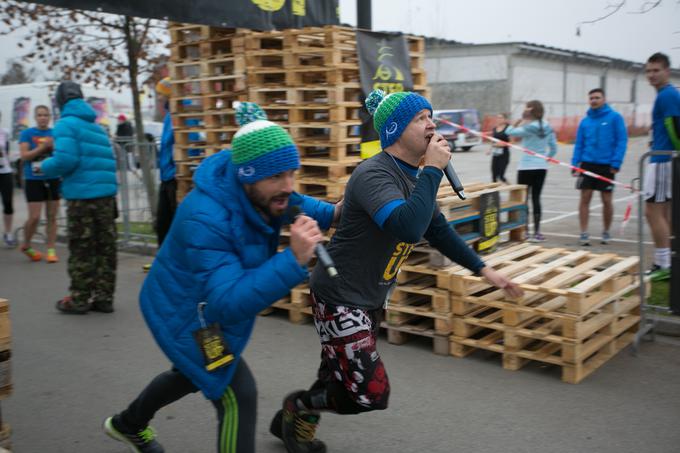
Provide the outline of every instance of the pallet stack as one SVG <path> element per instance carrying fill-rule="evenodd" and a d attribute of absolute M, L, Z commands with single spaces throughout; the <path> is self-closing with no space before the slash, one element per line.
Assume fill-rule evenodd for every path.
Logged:
<path fill-rule="evenodd" d="M 434 352 L 442 354 L 448 353 L 442 343 L 448 340 L 450 355 L 464 357 L 478 350 L 494 351 L 501 354 L 504 368 L 515 371 L 532 360 L 561 367 L 563 382 L 578 383 L 598 368 L 632 341 L 639 326 L 640 302 L 636 294 L 640 283 L 636 276 L 638 257 L 623 258 L 613 254 L 596 254 L 585 251 L 570 251 L 559 248 L 552 249 L 524 243 L 509 247 L 488 256 L 485 262 L 510 277 L 524 289 L 525 295 L 519 300 L 508 300 L 504 293 L 457 265 L 439 269 L 423 264 L 408 263 L 402 267 L 405 293 L 427 295 L 418 297 L 398 295 L 387 309 L 388 341 L 394 324 L 392 313 L 409 313 L 413 319 L 402 320 L 407 326 L 426 326 L 425 335 L 434 338 Z M 397 325 L 403 333 L 405 326 Z M 418 335 L 413 329 L 409 334 Z M 435 320 L 427 324 L 429 317 Z"/>
<path fill-rule="evenodd" d="M 249 30 L 171 23 L 169 27 L 171 42 L 170 72 L 172 91 L 170 102 L 170 111 L 172 115 L 175 139 L 174 156 L 177 167 L 178 193 L 180 200 L 191 189 L 193 172 L 202 159 L 228 147 L 237 128 L 234 117 L 233 102 L 247 100 L 246 79 L 245 46 Z"/>
<path fill-rule="evenodd" d="M 11 395 L 12 390 L 11 367 L 11 327 L 9 315 L 9 304 L 7 300 L 0 298 L 0 400 L 4 399 Z M 0 449 L 4 448 L 8 450 L 12 447 L 10 439 L 11 430 L 9 424 L 5 422 L 0 411 Z"/>
<path fill-rule="evenodd" d="M 361 91 L 355 29 L 345 27 L 331 26 L 263 32 L 171 23 L 170 28 L 172 52 L 170 64 L 172 83 L 171 111 L 175 128 L 175 159 L 178 169 L 178 195 L 180 199 L 190 190 L 193 171 L 203 158 L 229 146 L 237 127 L 234 121 L 232 103 L 237 100 L 250 100 L 261 105 L 270 119 L 288 129 L 300 150 L 302 166 L 297 175 L 295 188 L 298 192 L 336 201 L 343 193 L 351 172 L 359 163 Z M 424 67 L 424 38 L 407 37 L 415 91 L 428 96 Z"/>

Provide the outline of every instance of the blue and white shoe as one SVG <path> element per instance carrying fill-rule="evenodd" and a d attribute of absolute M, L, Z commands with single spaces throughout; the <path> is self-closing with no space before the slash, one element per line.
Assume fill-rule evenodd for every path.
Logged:
<path fill-rule="evenodd" d="M 583 232 L 580 234 L 579 241 L 580 245 L 583 246 L 590 246 L 589 235 L 587 232 Z"/>
<path fill-rule="evenodd" d="M 611 239 L 611 236 L 609 232 L 607 231 L 606 231 L 602 233 L 601 242 L 601 244 L 605 244 L 604 245 L 608 244 Z"/>

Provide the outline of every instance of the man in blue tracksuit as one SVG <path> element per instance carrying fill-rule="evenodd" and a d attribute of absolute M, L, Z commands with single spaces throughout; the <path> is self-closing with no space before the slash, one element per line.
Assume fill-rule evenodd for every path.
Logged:
<path fill-rule="evenodd" d="M 606 102 L 604 90 L 596 88 L 588 93 L 590 108 L 579 126 L 572 159 L 572 165 L 613 180 L 620 168 L 625 155 L 627 144 L 627 132 L 625 123 L 622 115 L 612 109 Z M 581 231 L 580 238 L 581 245 L 586 246 L 590 245 L 588 229 L 589 207 L 594 189 L 600 192 L 603 205 L 603 230 L 601 240 L 601 244 L 607 244 L 611 238 L 610 231 L 613 215 L 613 208 L 612 197 L 614 184 L 573 171 L 574 176 L 579 176 L 575 187 L 581 191 L 579 207 L 579 218 Z"/>
<path fill-rule="evenodd" d="M 156 86 L 157 95 L 163 96 L 165 113 L 158 158 L 158 166 L 160 173 L 161 184 L 159 189 L 157 213 L 156 226 L 155 224 L 158 243 L 158 248 L 160 248 L 168 232 L 177 207 L 177 182 L 175 178 L 176 172 L 175 162 L 173 157 L 174 149 L 174 138 L 172 120 L 169 109 L 170 83 L 170 78 L 163 78 Z"/>
<path fill-rule="evenodd" d="M 104 128 L 95 122 L 97 112 L 84 100 L 79 84 L 66 80 L 58 86 L 55 97 L 62 116 L 53 129 L 54 145 L 53 156 L 41 162 L 40 169 L 47 178 L 62 178 L 61 193 L 67 201 L 68 239 L 69 252 L 68 271 L 71 280 L 70 295 L 58 301 L 56 307 L 61 313 L 74 314 L 84 314 L 91 310 L 107 313 L 113 312 L 113 299 L 115 288 L 117 258 L 116 243 L 117 234 L 115 225 L 117 184 L 116 173 L 116 162 L 109 138 Z"/>
<path fill-rule="evenodd" d="M 258 313 L 289 293 L 291 289 L 308 278 L 307 264 L 313 255 L 315 245 L 323 239 L 319 228 L 328 228 L 339 215 L 340 207 L 292 192 L 295 171 L 300 165 L 298 151 L 290 136 L 283 128 L 267 120 L 265 113 L 254 103 L 241 103 L 236 112 L 237 120 L 242 126 L 232 139 L 232 150 L 218 153 L 204 160 L 194 175 L 195 188 L 179 206 L 169 232 L 144 283 L 140 296 L 141 310 L 155 339 L 172 364 L 171 369 L 157 376 L 124 411 L 105 420 L 104 427 L 107 434 L 131 447 L 135 452 L 154 453 L 164 452 L 148 425 L 157 410 L 199 389 L 216 407 L 218 418 L 218 453 L 254 453 L 257 393 L 254 378 L 241 355 L 248 342 Z M 280 227 L 289 220 L 289 205 L 298 205 L 306 215 L 296 216 L 291 228 L 290 246 L 278 253 Z"/>

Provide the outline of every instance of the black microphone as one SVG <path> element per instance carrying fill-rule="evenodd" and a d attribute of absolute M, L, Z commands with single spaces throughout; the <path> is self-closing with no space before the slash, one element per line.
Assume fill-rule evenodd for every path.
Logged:
<path fill-rule="evenodd" d="M 323 266 L 326 270 L 327 274 L 332 278 L 338 277 L 338 272 L 332 259 L 325 248 L 321 243 L 317 243 L 314 250 L 318 260 Z M 297 218 L 302 212 L 299 206 L 289 206 L 288 211 L 289 216 L 293 219 Z"/>
<path fill-rule="evenodd" d="M 465 200 L 466 196 L 464 190 L 464 188 L 454 169 L 451 161 L 449 160 L 446 167 L 443 170 L 454 191 L 461 200 Z"/>

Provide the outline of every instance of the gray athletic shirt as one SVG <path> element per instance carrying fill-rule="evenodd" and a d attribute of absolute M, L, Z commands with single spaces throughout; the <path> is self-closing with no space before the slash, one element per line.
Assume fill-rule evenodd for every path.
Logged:
<path fill-rule="evenodd" d="M 414 244 L 405 243 L 380 228 L 373 218 L 377 211 L 390 201 L 409 198 L 417 179 L 402 171 L 389 154 L 382 152 L 363 162 L 354 170 L 346 188 L 341 221 L 327 249 L 335 264 L 339 274 L 337 278 L 330 278 L 323 266 L 315 265 L 310 280 L 310 286 L 313 292 L 326 303 L 369 309 L 377 309 L 382 307 L 391 286 L 395 283 L 398 270 L 414 248 Z M 433 216 L 438 216 L 440 210 L 436 208 Z"/>

